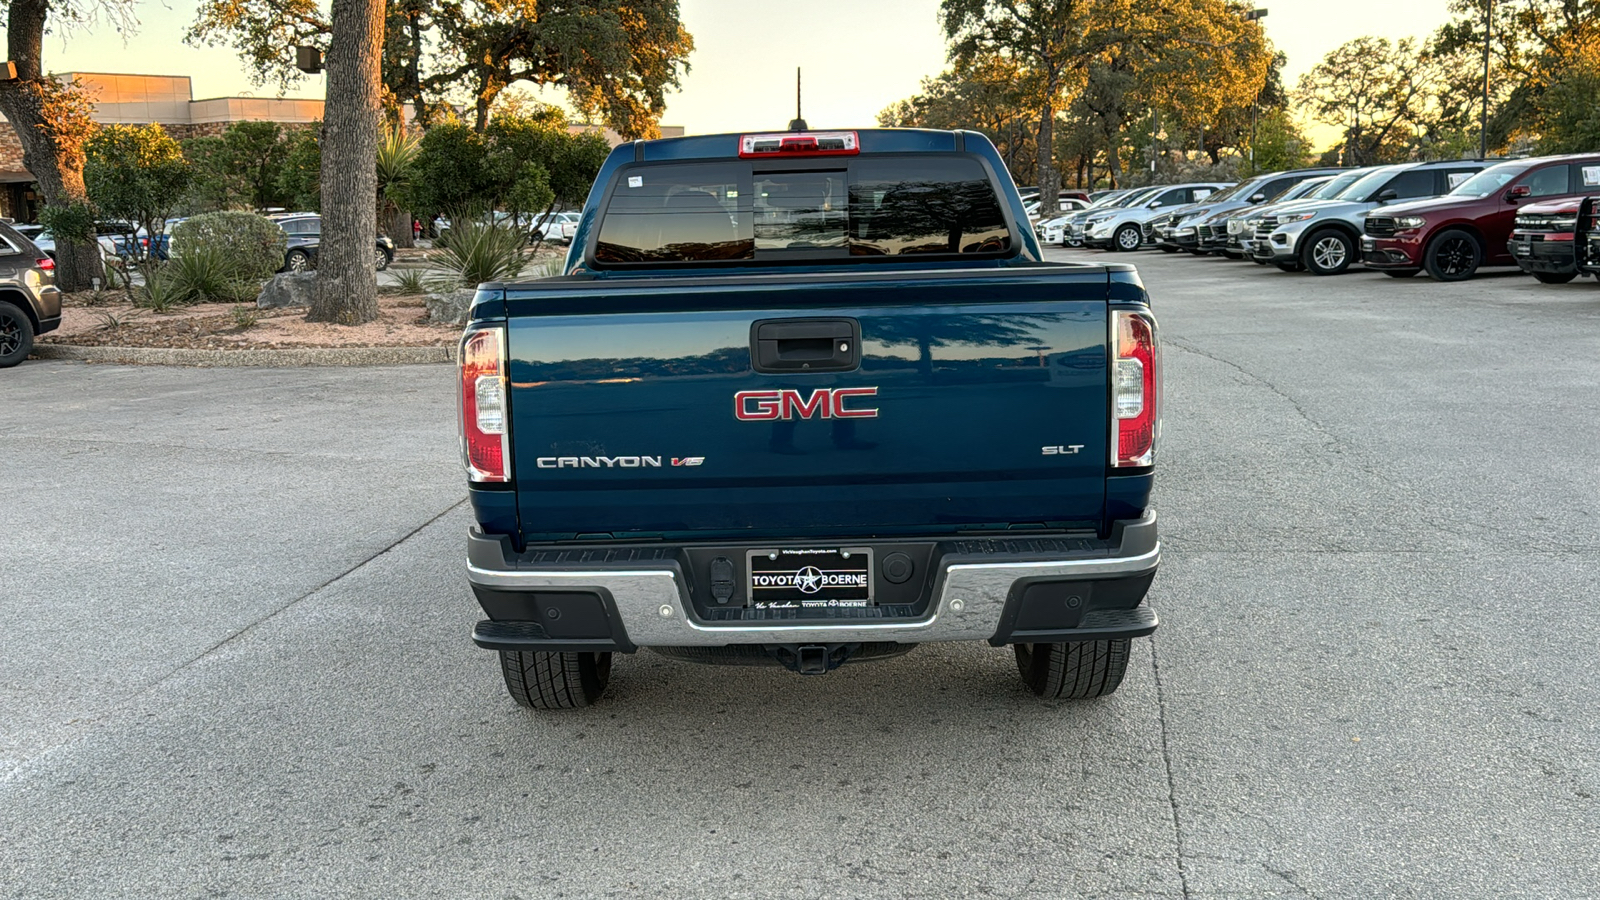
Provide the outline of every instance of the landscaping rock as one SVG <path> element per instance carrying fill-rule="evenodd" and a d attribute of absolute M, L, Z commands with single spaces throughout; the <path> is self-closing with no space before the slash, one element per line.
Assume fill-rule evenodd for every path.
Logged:
<path fill-rule="evenodd" d="M 436 323 L 464 325 L 469 310 L 475 295 L 475 290 L 466 288 L 445 292 L 432 292 L 426 295 L 425 304 L 428 314 L 429 321 Z"/>
<path fill-rule="evenodd" d="M 263 288 L 256 301 L 258 309 L 267 309 L 291 307 L 310 307 L 316 295 L 317 277 L 315 271 L 305 273 L 285 273 L 275 274 Z"/>

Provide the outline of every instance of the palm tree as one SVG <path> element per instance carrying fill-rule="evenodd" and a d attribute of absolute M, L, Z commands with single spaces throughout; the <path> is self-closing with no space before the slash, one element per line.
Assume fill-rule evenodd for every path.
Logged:
<path fill-rule="evenodd" d="M 385 127 L 380 137 L 376 155 L 378 217 L 378 231 L 389 234 L 399 247 L 413 247 L 412 215 L 410 211 L 401 209 L 397 200 L 409 183 L 413 163 L 418 153 L 418 138 L 408 133 L 401 127 Z"/>

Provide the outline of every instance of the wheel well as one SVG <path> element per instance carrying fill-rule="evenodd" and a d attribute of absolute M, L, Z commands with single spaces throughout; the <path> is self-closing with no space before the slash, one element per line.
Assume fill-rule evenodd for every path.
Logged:
<path fill-rule="evenodd" d="M 0 301 L 10 302 L 22 309 L 29 319 L 36 334 L 40 327 L 39 313 L 34 307 L 30 298 L 22 292 L 14 289 L 0 289 Z"/>
<path fill-rule="evenodd" d="M 1473 238 L 1480 251 L 1480 255 L 1487 259 L 1489 254 L 1486 240 L 1477 227 L 1470 223 L 1450 223 L 1435 230 L 1426 243 L 1424 254 L 1430 252 L 1441 237 L 1451 231 L 1461 231 Z"/>
<path fill-rule="evenodd" d="M 1309 230 L 1308 239 L 1324 231 L 1332 230 L 1340 232 L 1354 243 L 1359 251 L 1360 243 L 1360 235 L 1350 224 L 1340 221 L 1332 221 L 1315 226 Z"/>

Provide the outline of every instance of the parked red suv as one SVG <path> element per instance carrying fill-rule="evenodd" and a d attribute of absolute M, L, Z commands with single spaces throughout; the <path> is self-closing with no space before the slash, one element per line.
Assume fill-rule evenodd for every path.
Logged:
<path fill-rule="evenodd" d="M 1579 211 L 1584 202 L 1581 198 L 1570 198 L 1547 203 L 1532 204 L 1519 211 L 1508 249 L 1521 269 L 1545 284 L 1565 284 L 1579 275 L 1579 260 L 1575 245 Z"/>
<path fill-rule="evenodd" d="M 1507 244 L 1519 208 L 1531 201 L 1553 201 L 1600 191 L 1600 155 L 1575 155 L 1507 161 L 1487 168 L 1442 197 L 1387 206 L 1366 218 L 1362 250 L 1364 264 L 1396 277 L 1410 277 L 1425 269 L 1437 281 L 1456 281 L 1471 278 L 1482 265 L 1515 265 Z"/>

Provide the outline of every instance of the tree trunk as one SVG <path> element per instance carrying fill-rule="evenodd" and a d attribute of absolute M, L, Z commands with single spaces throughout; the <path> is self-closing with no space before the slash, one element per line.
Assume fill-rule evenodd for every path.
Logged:
<path fill-rule="evenodd" d="M 318 290 L 307 319 L 354 326 L 378 318 L 375 255 L 375 235 L 377 177 L 375 165 L 380 115 L 380 64 L 384 25 L 384 0 L 333 0 L 322 151 L 322 238 L 318 263 Z"/>
<path fill-rule="evenodd" d="M 44 113 L 42 88 L 46 81 L 41 68 L 42 38 L 49 9 L 49 0 L 11 0 L 7 22 L 8 56 L 17 68 L 17 79 L 0 82 L 0 109 L 15 131 L 23 150 L 23 165 L 37 182 L 47 205 L 62 206 L 88 202 L 82 174 L 84 162 L 81 147 L 62 146 Z M 55 282 L 65 292 L 92 288 L 91 280 L 103 276 L 102 256 L 93 238 L 87 241 L 57 242 Z"/>
<path fill-rule="evenodd" d="M 1059 195 L 1060 185 L 1059 176 L 1053 165 L 1053 128 L 1055 92 L 1058 88 L 1057 80 L 1052 77 L 1048 86 L 1049 94 L 1040 112 L 1040 124 L 1037 137 L 1036 180 L 1040 195 L 1039 218 L 1047 218 L 1052 213 L 1059 213 Z"/>
<path fill-rule="evenodd" d="M 399 248 L 414 248 L 413 214 L 408 210 L 400 209 L 394 203 L 389 203 L 383 208 L 387 219 L 380 228 L 380 233 L 387 233 Z"/>

